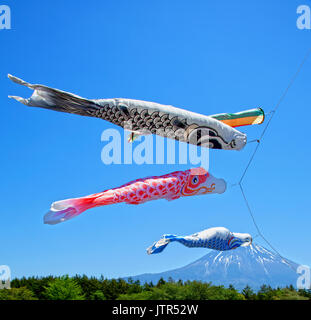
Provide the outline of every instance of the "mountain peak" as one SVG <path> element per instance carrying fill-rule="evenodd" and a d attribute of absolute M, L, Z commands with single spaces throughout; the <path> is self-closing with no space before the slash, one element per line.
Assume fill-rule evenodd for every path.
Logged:
<path fill-rule="evenodd" d="M 247 247 L 241 247 L 234 250 L 224 251 L 212 251 L 201 258 L 183 267 L 176 269 L 156 274 L 142 274 L 131 278 L 143 282 L 151 282 L 156 283 L 161 277 L 166 280 L 171 277 L 176 281 L 180 279 L 184 281 L 189 280 L 195 280 L 207 282 L 211 282 L 215 285 L 221 285 L 228 286 L 231 284 L 238 289 L 243 289 L 247 284 L 254 289 L 259 289 L 261 285 L 265 284 L 274 287 L 284 287 L 288 285 L 292 285 L 296 286 L 297 276 L 296 271 L 298 264 L 281 257 L 277 254 L 257 244 L 253 244 Z"/>

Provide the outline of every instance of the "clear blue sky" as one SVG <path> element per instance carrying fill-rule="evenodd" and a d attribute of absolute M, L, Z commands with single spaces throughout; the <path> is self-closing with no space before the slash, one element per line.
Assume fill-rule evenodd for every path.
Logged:
<path fill-rule="evenodd" d="M 192 165 L 103 165 L 100 156 L 104 144 L 100 140 L 102 130 L 113 127 L 110 123 L 97 119 L 59 113 L 42 109 L 28 108 L 7 98 L 8 93 L 28 97 L 32 91 L 10 82 L 6 76 L 8 72 L 30 82 L 44 84 L 91 98 L 125 97 L 170 104 L 204 114 L 238 111 L 259 106 L 269 112 L 275 105 L 310 46 L 311 31 L 296 29 L 296 7 L 302 3 L 311 5 L 311 1 L 245 1 L 241 0 L 233 1 L 92 1 L 18 1 L 6 0 L 2 3 L 10 5 L 12 12 L 12 30 L 0 30 L 0 61 L 1 149 L 0 264 L 10 265 L 13 276 L 80 274 L 111 277 L 118 277 L 150 272 L 159 272 L 185 265 L 207 253 L 205 249 L 188 249 L 178 245 L 169 246 L 161 255 L 147 256 L 145 249 L 165 233 L 188 234 L 215 226 L 224 226 L 236 232 L 256 233 L 238 188 L 231 188 L 223 195 L 195 197 L 169 202 L 164 200 L 150 202 L 140 206 L 133 206 L 122 204 L 93 209 L 70 221 L 56 226 L 43 225 L 43 217 L 53 201 L 85 195 L 118 186 L 135 178 L 187 169 Z M 299 263 L 311 265 L 310 246 L 310 179 L 310 142 L 311 60 L 308 60 L 272 122 L 245 180 L 244 186 L 258 223 L 266 236 L 283 255 Z M 250 143 L 242 152 L 211 151 L 211 171 L 215 176 L 224 178 L 231 184 L 237 181 L 255 145 Z M 251 140 L 258 136 L 263 127 L 243 128 Z M 258 244 L 266 245 L 257 237 Z"/>

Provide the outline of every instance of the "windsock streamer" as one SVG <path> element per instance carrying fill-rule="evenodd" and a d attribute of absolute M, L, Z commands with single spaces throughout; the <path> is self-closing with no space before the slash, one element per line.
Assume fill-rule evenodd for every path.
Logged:
<path fill-rule="evenodd" d="M 49 224 L 56 224 L 73 218 L 85 211 L 91 208 L 118 203 L 124 203 L 137 205 L 152 200 L 165 199 L 169 201 L 177 199 L 181 197 L 210 194 L 216 193 L 220 194 L 226 191 L 226 182 L 222 179 L 218 179 L 214 177 L 202 168 L 195 168 L 184 171 L 179 171 L 161 176 L 154 176 L 132 181 L 117 188 L 110 189 L 105 191 L 84 197 L 70 199 L 54 202 L 51 206 L 50 210 L 44 217 L 44 223 Z"/>
<path fill-rule="evenodd" d="M 211 117 L 224 123 L 232 127 L 246 126 L 248 125 L 261 124 L 264 122 L 265 116 L 264 111 L 260 108 L 254 108 L 256 109 L 252 109 L 235 113 L 224 113 L 215 115 L 211 115 Z"/>
<path fill-rule="evenodd" d="M 166 248 L 169 243 L 174 242 L 178 242 L 190 248 L 198 247 L 203 248 L 207 248 L 222 251 L 235 249 L 242 246 L 249 246 L 252 242 L 252 238 L 250 234 L 244 233 L 234 233 L 223 227 L 216 227 L 208 229 L 202 231 L 188 236 L 180 236 L 168 234 L 162 236 L 162 238 L 147 249 L 147 254 L 154 254 L 162 252 Z"/>

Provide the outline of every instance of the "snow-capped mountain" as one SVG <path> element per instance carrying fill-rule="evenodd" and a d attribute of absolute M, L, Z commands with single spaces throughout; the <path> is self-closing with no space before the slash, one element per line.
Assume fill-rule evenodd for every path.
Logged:
<path fill-rule="evenodd" d="M 211 282 L 215 285 L 222 285 L 227 286 L 231 284 L 238 289 L 243 289 L 247 284 L 254 289 L 259 289 L 261 285 L 265 284 L 274 287 L 283 287 L 291 284 L 295 287 L 298 275 L 296 271 L 298 264 L 286 259 L 286 261 L 276 254 L 259 245 L 254 244 L 247 247 L 241 247 L 237 249 L 229 251 L 212 251 L 198 260 L 188 265 L 177 269 L 155 274 L 144 274 L 132 277 L 133 281 L 139 279 L 142 283 L 151 281 L 155 284 L 161 277 L 166 280 L 170 277 L 176 280 L 198 280 L 206 282 Z"/>

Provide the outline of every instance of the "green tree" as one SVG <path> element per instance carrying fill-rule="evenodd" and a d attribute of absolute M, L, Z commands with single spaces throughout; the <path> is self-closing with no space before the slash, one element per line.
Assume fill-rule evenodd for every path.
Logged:
<path fill-rule="evenodd" d="M 274 295 L 275 297 L 275 291 L 270 287 L 272 286 L 262 285 L 260 288 L 260 289 L 257 294 L 257 298 L 260 300 L 273 300 Z"/>
<path fill-rule="evenodd" d="M 181 299 L 192 300 L 205 300 L 209 299 L 210 289 L 210 283 L 205 283 L 198 281 L 186 281 L 183 286 L 180 286 L 180 290 L 181 289 L 183 294 L 183 298 Z"/>
<path fill-rule="evenodd" d="M 159 288 L 160 287 L 166 283 L 164 279 L 161 277 L 158 282 L 156 286 L 157 287 Z"/>
<path fill-rule="evenodd" d="M 142 287 L 139 280 L 135 280 L 137 281 L 131 283 L 128 288 L 127 291 L 129 294 L 134 293 L 140 293 L 142 291 Z"/>
<path fill-rule="evenodd" d="M 117 279 L 119 280 L 114 279 L 110 280 L 105 279 L 102 283 L 102 290 L 107 300 L 113 300 L 118 299 L 119 295 L 128 293 L 128 291 L 131 285 L 122 279 Z M 131 283 L 135 286 L 134 282 Z"/>
<path fill-rule="evenodd" d="M 308 300 L 308 298 L 303 296 L 292 287 L 288 288 L 281 289 L 279 287 L 278 289 L 274 291 L 274 294 L 272 298 L 274 300 Z"/>
<path fill-rule="evenodd" d="M 154 286 L 152 282 L 146 283 L 148 282 L 145 282 L 142 289 L 144 290 L 142 291 L 147 291 L 151 290 Z"/>
<path fill-rule="evenodd" d="M 11 287 L 14 288 L 19 288 L 24 287 L 33 292 L 34 296 L 39 299 L 45 299 L 44 293 L 45 289 L 45 288 L 49 283 L 55 279 L 55 277 L 51 276 L 41 278 L 37 277 L 30 277 L 26 278 L 24 277 L 20 279 L 13 279 L 11 282 Z"/>
<path fill-rule="evenodd" d="M 252 289 L 247 285 L 242 291 L 242 293 L 245 298 L 245 299 L 250 300 L 254 300 L 256 297 L 256 295 Z"/>
<path fill-rule="evenodd" d="M 103 288 L 102 281 L 94 277 L 90 277 L 89 279 L 86 275 L 81 276 L 77 275 L 74 277 L 73 278 L 76 282 L 81 288 L 82 289 L 82 293 L 86 300 L 92 300 L 95 293 L 99 291 L 101 292 Z"/>
<path fill-rule="evenodd" d="M 103 292 L 99 290 L 96 291 L 90 295 L 90 300 L 107 300 Z"/>
<path fill-rule="evenodd" d="M 68 277 L 68 276 L 65 276 L 58 278 L 50 282 L 46 288 L 45 286 L 45 297 L 50 300 L 83 300 L 84 298 L 81 287 L 79 286 L 75 280 Z"/>
<path fill-rule="evenodd" d="M 299 289 L 299 295 L 300 295 L 307 298 L 311 300 L 311 289 Z"/>
<path fill-rule="evenodd" d="M 254 300 L 306 300 L 311 299 L 311 290 L 296 290 L 293 286 L 273 289 L 269 286 L 263 285 L 256 294 L 248 285 L 239 293 L 232 285 L 227 288 L 223 286 L 215 286 L 210 283 L 195 281 L 174 281 L 169 278 L 167 282 L 162 279 L 155 285 L 151 282 L 143 285 L 138 281 L 129 280 L 128 282 L 122 279 L 114 279 L 110 280 L 106 279 L 102 276 L 99 278 L 75 275 L 72 279 L 67 276 L 61 278 L 52 276 L 44 277 L 34 277 L 15 279 L 11 281 L 11 289 L 0 290 L 0 300 L 18 300 L 41 299 L 58 299 L 62 300 L 75 299 L 100 300 L 130 299 L 133 300 L 185 300 L 189 299 L 198 300 L 237 300 L 241 299 Z"/>
<path fill-rule="evenodd" d="M 152 292 L 150 291 L 145 291 L 143 292 L 131 294 L 123 294 L 118 297 L 117 300 L 157 300 L 152 298 Z"/>
<path fill-rule="evenodd" d="M 229 285 L 229 288 L 226 290 L 224 290 L 224 299 L 227 300 L 245 300 L 245 299 L 244 295 L 240 293 L 235 289 L 233 285 Z"/>
<path fill-rule="evenodd" d="M 37 300 L 37 299 L 31 291 L 25 287 L 19 287 L 21 288 L 4 289 L 0 290 L 0 300 Z"/>

